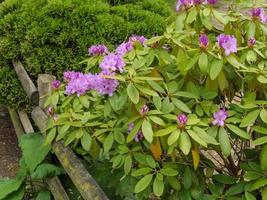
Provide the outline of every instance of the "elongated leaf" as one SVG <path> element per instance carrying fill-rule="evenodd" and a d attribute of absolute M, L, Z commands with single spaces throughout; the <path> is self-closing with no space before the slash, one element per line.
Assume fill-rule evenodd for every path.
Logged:
<path fill-rule="evenodd" d="M 241 122 L 240 127 L 246 127 L 254 124 L 255 121 L 260 113 L 260 111 L 261 110 L 258 109 L 254 110 L 250 112 L 243 118 Z"/>
<path fill-rule="evenodd" d="M 60 139 L 64 138 L 68 131 L 70 127 L 70 125 L 68 124 L 66 124 L 62 126 L 58 129 L 58 134 L 56 140 L 57 141 L 62 140 Z"/>
<path fill-rule="evenodd" d="M 191 147 L 191 141 L 189 136 L 186 132 L 182 131 L 178 141 L 179 147 L 184 154 L 187 155 L 189 154 Z"/>
<path fill-rule="evenodd" d="M 84 150 L 89 151 L 91 147 L 92 143 L 92 139 L 89 133 L 85 131 L 83 131 L 83 136 L 81 138 L 81 143 Z"/>
<path fill-rule="evenodd" d="M 211 65 L 210 72 L 210 76 L 211 80 L 215 80 L 217 78 L 221 71 L 223 66 L 223 60 L 214 60 Z"/>
<path fill-rule="evenodd" d="M 205 147 L 207 147 L 207 143 L 199 137 L 199 135 L 192 130 L 187 130 L 187 132 L 193 140 L 194 140 L 201 145 Z"/>
<path fill-rule="evenodd" d="M 171 126 L 167 127 L 167 128 L 156 131 L 154 134 L 155 137 L 159 137 L 164 136 L 169 134 L 177 129 L 177 126 Z"/>
<path fill-rule="evenodd" d="M 79 99 L 81 103 L 85 108 L 89 108 L 90 103 L 87 95 L 83 95 L 79 97 Z"/>
<path fill-rule="evenodd" d="M 61 174 L 65 171 L 63 169 L 54 165 L 47 163 L 43 163 L 39 165 L 36 169 L 32 175 L 31 173 L 31 178 L 35 180 L 41 180 L 45 178 L 56 176 Z"/>
<path fill-rule="evenodd" d="M 176 107 L 182 111 L 187 113 L 191 113 L 191 111 L 186 104 L 181 101 L 181 100 L 174 98 L 172 98 L 172 101 Z"/>
<path fill-rule="evenodd" d="M 251 185 L 250 186 L 248 189 L 248 191 L 252 191 L 257 190 L 267 185 L 267 178 L 262 178 L 257 180 Z"/>
<path fill-rule="evenodd" d="M 168 138 L 168 142 L 167 140 L 168 145 L 172 145 L 172 144 L 176 143 L 179 138 L 181 132 L 180 129 L 176 129 L 178 130 L 173 131 Z"/>
<path fill-rule="evenodd" d="M 44 144 L 46 145 L 50 145 L 56 136 L 57 131 L 56 127 L 55 127 L 51 129 L 46 136 L 46 139 Z"/>
<path fill-rule="evenodd" d="M 132 157 L 133 156 L 129 155 L 127 156 L 126 157 L 124 163 L 124 172 L 127 176 L 129 174 L 132 168 Z"/>
<path fill-rule="evenodd" d="M 264 171 L 265 170 L 267 169 L 267 145 L 265 145 L 262 149 L 260 153 L 260 161 L 261 167 Z"/>
<path fill-rule="evenodd" d="M 267 123 L 267 111 L 264 109 L 262 109 L 260 113 L 260 118 L 261 118 L 263 122 Z"/>
<path fill-rule="evenodd" d="M 227 127 L 234 133 L 242 138 L 246 139 L 250 139 L 251 138 L 249 134 L 243 130 L 239 128 L 238 127 L 231 124 L 226 124 Z"/>
<path fill-rule="evenodd" d="M 202 73 L 206 73 L 207 72 L 208 62 L 208 57 L 206 53 L 202 53 L 199 57 L 198 63 L 200 70 Z"/>
<path fill-rule="evenodd" d="M 194 126 L 193 129 L 199 136 L 200 138 L 204 140 L 207 144 L 212 144 L 217 145 L 219 144 L 214 137 L 213 137 L 209 135 L 202 129 L 198 127 Z"/>
<path fill-rule="evenodd" d="M 114 135 L 111 133 L 109 133 L 105 140 L 103 145 L 104 149 L 105 154 L 106 153 L 112 148 L 114 140 Z"/>
<path fill-rule="evenodd" d="M 36 198 L 36 200 L 50 200 L 51 198 L 50 192 L 48 191 L 43 191 L 39 192 Z"/>
<path fill-rule="evenodd" d="M 260 145 L 267 143 L 267 136 L 265 136 L 263 137 L 257 138 L 257 139 L 253 141 L 253 143 L 255 146 Z"/>
<path fill-rule="evenodd" d="M 140 180 L 139 180 L 135 187 L 134 191 L 135 193 L 139 193 L 146 189 L 148 187 L 152 180 L 153 176 L 152 174 L 149 174 L 145 176 Z"/>
<path fill-rule="evenodd" d="M 253 196 L 255 195 L 250 194 L 252 193 L 246 192 L 245 193 L 246 200 L 255 200 L 257 199 Z"/>
<path fill-rule="evenodd" d="M 127 93 L 129 97 L 134 104 L 137 104 L 139 101 L 139 93 L 136 88 L 131 82 L 127 87 Z"/>
<path fill-rule="evenodd" d="M 225 156 L 229 156 L 231 153 L 231 147 L 232 149 L 230 142 L 229 137 L 226 131 L 223 127 L 220 127 L 219 131 L 218 135 L 219 133 L 219 141 L 222 152 Z"/>
<path fill-rule="evenodd" d="M 153 192 L 157 197 L 158 195 L 158 197 L 162 195 L 164 190 L 164 182 L 161 180 L 157 180 L 159 179 L 155 178 L 153 184 Z"/>
<path fill-rule="evenodd" d="M 185 169 L 183 176 L 184 178 L 183 177 L 183 182 L 185 189 L 189 189 L 191 186 L 193 182 L 192 178 L 192 174 L 190 168 L 187 166 Z"/>
<path fill-rule="evenodd" d="M 151 124 L 148 120 L 145 119 L 142 124 L 142 131 L 145 138 L 149 143 L 152 143 L 153 139 L 153 132 Z"/>
<path fill-rule="evenodd" d="M 198 168 L 200 159 L 199 152 L 198 148 L 194 147 L 191 151 L 192 152 L 193 164 L 195 170 Z"/>
<path fill-rule="evenodd" d="M 165 126 L 165 122 L 160 118 L 156 116 L 149 116 L 150 119 L 155 123 L 162 126 Z"/>
<path fill-rule="evenodd" d="M 136 122 L 134 127 L 127 137 L 127 141 L 128 143 L 133 140 L 137 133 L 140 129 L 142 125 L 142 121 L 140 120 L 137 122 Z"/>
<path fill-rule="evenodd" d="M 174 176 L 178 175 L 178 171 L 175 170 L 169 167 L 165 167 L 160 170 L 160 171 L 163 175 L 168 176 Z"/>
<path fill-rule="evenodd" d="M 152 170 L 152 169 L 148 167 L 143 167 L 145 168 L 141 168 L 132 172 L 131 175 L 135 177 L 140 176 L 146 175 L 147 174 L 151 172 Z"/>

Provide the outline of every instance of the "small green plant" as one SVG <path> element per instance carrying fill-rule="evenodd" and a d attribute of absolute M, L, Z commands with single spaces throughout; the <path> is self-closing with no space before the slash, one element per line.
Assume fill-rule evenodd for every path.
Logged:
<path fill-rule="evenodd" d="M 50 146 L 44 145 L 44 139 L 42 135 L 36 133 L 24 135 L 20 139 L 19 144 L 22 151 L 22 157 L 20 161 L 20 167 L 18 172 L 15 178 L 11 179 L 4 180 L 0 180 L 0 199 L 7 200 L 20 200 L 24 199 L 33 198 L 37 200 L 50 200 L 50 192 L 46 188 L 45 181 L 44 183 L 45 178 L 54 176 L 63 173 L 62 169 L 54 165 L 48 163 L 44 161 L 46 157 L 50 151 Z"/>

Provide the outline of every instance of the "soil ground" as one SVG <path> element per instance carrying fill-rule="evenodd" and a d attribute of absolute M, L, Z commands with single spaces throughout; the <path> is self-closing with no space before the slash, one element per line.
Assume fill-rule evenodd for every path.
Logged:
<path fill-rule="evenodd" d="M 3 178 L 11 178 L 15 176 L 19 166 L 19 161 L 21 154 L 20 150 L 18 146 L 18 142 L 16 134 L 11 121 L 8 114 L 7 109 L 3 108 L 0 108 L 0 179 Z"/>

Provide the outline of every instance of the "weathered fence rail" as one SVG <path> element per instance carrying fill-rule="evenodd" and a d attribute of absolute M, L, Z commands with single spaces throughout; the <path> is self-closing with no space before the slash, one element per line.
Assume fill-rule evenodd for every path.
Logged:
<path fill-rule="evenodd" d="M 80 160 L 70 148 L 64 146 L 63 142 L 59 141 L 60 142 L 54 142 L 52 146 L 54 152 L 63 167 L 77 188 L 81 195 L 85 200 L 108 200 L 106 195 L 89 173 L 84 166 Z M 28 97 L 35 105 L 40 105 L 35 107 L 32 111 L 31 116 L 35 124 L 41 131 L 46 128 L 46 124 L 48 117 L 43 110 L 43 106 L 46 99 L 52 91 L 51 86 L 51 82 L 56 78 L 50 75 L 43 74 L 38 77 L 38 91 L 37 89 L 31 80 L 23 66 L 19 61 L 13 61 L 13 65 L 17 73 L 17 75 Z M 58 178 L 57 177 L 47 180 L 49 187 L 56 200 L 67 200 L 69 199 L 65 191 Z M 15 117 L 19 118 L 20 116 L 22 125 L 19 126 L 22 127 L 30 133 L 33 129 L 28 118 L 27 114 L 21 112 Z"/>

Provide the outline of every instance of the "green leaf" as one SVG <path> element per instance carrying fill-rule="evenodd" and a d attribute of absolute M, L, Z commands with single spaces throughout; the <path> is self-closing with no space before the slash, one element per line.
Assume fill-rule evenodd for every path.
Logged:
<path fill-rule="evenodd" d="M 80 102 L 85 108 L 89 108 L 90 104 L 89 100 L 87 95 L 83 95 L 79 97 Z"/>
<path fill-rule="evenodd" d="M 136 86 L 140 92 L 140 93 L 144 93 L 151 96 L 158 96 L 158 93 L 153 90 L 150 89 L 143 86 L 139 85 L 136 84 Z"/>
<path fill-rule="evenodd" d="M 7 196 L 15 191 L 17 191 L 20 187 L 23 181 L 23 179 L 22 179 L 14 178 L 16 179 L 0 180 L 0 199 L 4 199 Z"/>
<path fill-rule="evenodd" d="M 103 146 L 105 154 L 106 153 L 112 148 L 114 140 L 114 135 L 111 133 L 109 133 L 105 140 Z"/>
<path fill-rule="evenodd" d="M 132 168 L 132 156 L 131 155 L 127 155 L 124 162 L 124 172 L 127 176 L 129 174 Z"/>
<path fill-rule="evenodd" d="M 193 129 L 199 136 L 200 138 L 204 140 L 207 144 L 212 144 L 216 145 L 220 144 L 215 140 L 215 138 L 209 135 L 202 129 L 198 127 L 194 126 Z"/>
<path fill-rule="evenodd" d="M 25 163 L 30 170 L 31 173 L 33 173 L 35 169 L 45 158 L 49 152 L 51 148 L 50 146 L 46 145 L 44 145 L 44 138 L 42 135 L 35 133 L 33 134 L 28 134 L 21 136 L 20 140 L 19 145 L 22 150 L 22 155 L 25 162 Z"/>
<path fill-rule="evenodd" d="M 174 98 L 172 98 L 172 101 L 177 108 L 182 111 L 187 113 L 191 113 L 191 111 L 186 104 L 181 101 L 181 100 Z"/>
<path fill-rule="evenodd" d="M 165 93 L 164 89 L 156 82 L 151 80 L 148 80 L 147 83 L 155 90 L 161 93 Z"/>
<path fill-rule="evenodd" d="M 191 8 L 187 16 L 186 23 L 190 23 L 189 24 L 195 21 L 198 13 L 196 7 L 192 7 L 192 10 Z"/>
<path fill-rule="evenodd" d="M 253 126 L 252 129 L 256 132 L 261 134 L 265 134 L 266 136 L 267 132 L 267 128 L 265 128 L 258 126 Z"/>
<path fill-rule="evenodd" d="M 138 176 L 142 176 L 147 174 L 153 171 L 152 170 L 152 169 L 148 167 L 146 167 L 138 169 L 131 173 L 131 176 L 137 177 Z"/>
<path fill-rule="evenodd" d="M 156 96 L 153 97 L 153 102 L 157 109 L 160 110 L 161 110 L 162 105 L 161 98 L 162 97 Z"/>
<path fill-rule="evenodd" d="M 155 178 L 153 184 L 153 192 L 157 197 L 158 195 L 158 197 L 162 195 L 164 190 L 164 182 L 161 180 L 157 180 L 159 179 Z"/>
<path fill-rule="evenodd" d="M 137 133 L 140 129 L 142 125 L 142 121 L 140 120 L 137 122 L 136 122 L 134 127 L 127 137 L 127 143 L 128 143 L 133 140 Z"/>
<path fill-rule="evenodd" d="M 39 165 L 36 169 L 32 175 L 31 173 L 31 178 L 35 180 L 40 180 L 50 177 L 56 176 L 61 174 L 65 171 L 63 169 L 54 165 L 48 163 L 44 163 L 40 165 Z"/>
<path fill-rule="evenodd" d="M 255 33 L 256 27 L 255 23 L 253 21 L 249 21 L 248 24 L 247 38 L 255 37 Z"/>
<path fill-rule="evenodd" d="M 267 169 L 267 145 L 266 145 L 261 149 L 260 156 L 260 161 L 261 167 L 264 171 L 265 170 Z"/>
<path fill-rule="evenodd" d="M 48 191 L 43 191 L 39 192 L 36 198 L 36 200 L 50 200 L 51 199 L 50 192 Z"/>
<path fill-rule="evenodd" d="M 137 104 L 139 101 L 139 93 L 135 86 L 131 83 L 127 86 L 127 93 L 129 97 L 134 104 Z"/>
<path fill-rule="evenodd" d="M 255 195 L 250 194 L 252 193 L 246 192 L 245 193 L 246 200 L 255 200 L 257 199 L 253 196 Z"/>
<path fill-rule="evenodd" d="M 169 167 L 165 167 L 161 169 L 160 172 L 161 173 L 166 176 L 174 176 L 178 175 L 178 172 L 175 170 Z"/>
<path fill-rule="evenodd" d="M 134 191 L 135 193 L 139 193 L 146 189 L 148 187 L 152 180 L 153 176 L 152 174 L 149 174 L 145 176 L 140 180 L 139 180 L 135 187 Z"/>
<path fill-rule="evenodd" d="M 199 135 L 192 130 L 187 130 L 187 132 L 193 140 L 194 140 L 201 145 L 205 147 L 207 147 L 207 143 L 200 138 Z"/>
<path fill-rule="evenodd" d="M 21 186 L 20 189 L 12 193 L 5 198 L 7 200 L 22 200 L 24 199 L 24 195 L 25 191 L 23 190 L 25 190 L 23 186 Z"/>
<path fill-rule="evenodd" d="M 258 77 L 257 75 L 257 80 L 261 83 L 266 84 L 267 82 L 267 77 L 263 75 L 259 75 Z"/>
<path fill-rule="evenodd" d="M 212 178 L 216 181 L 223 184 L 233 184 L 235 183 L 237 179 L 228 175 L 222 174 L 216 174 L 218 175 L 214 175 Z"/>
<path fill-rule="evenodd" d="M 50 145 L 53 141 L 56 136 L 57 131 L 56 127 L 55 127 L 51 129 L 46 136 L 46 139 L 44 145 Z"/>
<path fill-rule="evenodd" d="M 202 53 L 199 57 L 198 63 L 200 70 L 202 73 L 206 73 L 207 72 L 208 62 L 208 57 L 206 53 Z"/>
<path fill-rule="evenodd" d="M 177 126 L 173 125 L 174 126 L 170 126 L 164 129 L 159 130 L 154 133 L 154 137 L 159 137 L 164 136 L 169 134 L 177 129 Z"/>
<path fill-rule="evenodd" d="M 142 131 L 145 139 L 150 143 L 152 143 L 153 139 L 153 132 L 152 127 L 150 121 L 149 121 L 146 119 L 145 119 L 142 124 Z"/>
<path fill-rule="evenodd" d="M 170 146 L 175 143 L 176 143 L 179 138 L 181 132 L 180 129 L 176 129 L 178 130 L 174 130 L 170 135 L 168 138 L 168 141 L 167 142 L 169 146 Z"/>
<path fill-rule="evenodd" d="M 160 118 L 156 116 L 149 116 L 149 119 L 155 123 L 162 126 L 165 126 L 165 122 Z"/>
<path fill-rule="evenodd" d="M 245 182 L 238 182 L 240 183 L 233 184 L 225 193 L 226 196 L 231 196 L 239 194 L 244 192 L 245 184 Z"/>
<path fill-rule="evenodd" d="M 220 13 L 214 9 L 212 9 L 212 12 L 215 18 L 224 25 L 225 25 L 227 24 L 227 20 L 226 20 L 225 16 L 224 16 Z"/>
<path fill-rule="evenodd" d="M 191 142 L 190 138 L 186 132 L 182 131 L 178 141 L 179 147 L 184 154 L 187 155 L 189 154 L 191 147 Z"/>
<path fill-rule="evenodd" d="M 243 130 L 239 128 L 236 126 L 230 124 L 226 124 L 227 128 L 228 128 L 234 133 L 242 138 L 246 139 L 250 139 L 251 138 L 249 134 Z"/>
<path fill-rule="evenodd" d="M 240 127 L 246 127 L 254 124 L 255 121 L 260 113 L 260 111 L 261 110 L 258 109 L 254 110 L 250 112 L 243 118 L 241 122 Z"/>
<path fill-rule="evenodd" d="M 172 187 L 174 189 L 177 191 L 179 191 L 181 188 L 181 183 L 176 179 L 178 178 L 167 176 L 166 179 L 168 182 Z"/>
<path fill-rule="evenodd" d="M 217 134 L 219 134 L 218 138 L 219 136 L 219 141 L 220 145 L 223 155 L 227 156 L 226 157 L 230 155 L 231 154 L 231 150 L 232 148 L 230 142 L 229 137 L 226 131 L 223 127 L 220 127 L 219 129 L 219 133 Z"/>
<path fill-rule="evenodd" d="M 59 99 L 59 94 L 60 93 L 56 92 L 52 94 L 51 98 L 51 102 L 54 107 L 56 107 L 58 103 Z"/>
<path fill-rule="evenodd" d="M 223 60 L 219 60 L 215 59 L 212 63 L 211 65 L 210 72 L 210 76 L 211 80 L 215 80 L 217 78 L 221 71 L 223 66 Z"/>
<path fill-rule="evenodd" d="M 255 146 L 260 145 L 267 143 L 267 136 L 265 136 L 263 137 L 257 138 L 257 139 L 253 141 L 253 143 Z"/>
<path fill-rule="evenodd" d="M 185 169 L 183 176 L 183 184 L 185 188 L 185 189 L 189 189 L 192 185 L 193 182 L 192 175 L 190 168 L 187 166 Z"/>
<path fill-rule="evenodd" d="M 156 36 L 151 38 L 147 40 L 146 40 L 145 44 L 148 45 L 154 44 L 155 43 L 159 41 L 165 37 L 163 36 Z"/>
<path fill-rule="evenodd" d="M 184 22 L 186 18 L 187 14 L 186 12 L 179 12 L 175 22 L 176 27 L 175 25 L 175 27 L 177 31 L 179 31 L 183 30 L 185 24 Z"/>
<path fill-rule="evenodd" d="M 261 118 L 263 122 L 267 123 L 267 111 L 264 109 L 262 109 L 260 113 L 260 118 Z"/>
<path fill-rule="evenodd" d="M 81 138 L 81 144 L 83 148 L 85 151 L 89 151 L 91 147 L 92 143 L 92 139 L 90 135 L 87 131 L 83 130 L 83 136 Z"/>
<path fill-rule="evenodd" d="M 251 186 L 250 184 L 250 188 L 249 186 L 248 191 L 254 191 L 259 189 L 267 185 L 267 178 L 263 178 L 261 179 L 256 180 Z"/>
<path fill-rule="evenodd" d="M 146 158 L 146 163 L 152 168 L 156 168 L 156 163 L 153 157 L 149 155 L 147 155 Z"/>
<path fill-rule="evenodd" d="M 115 132 L 114 133 L 115 141 L 119 143 L 120 144 L 124 144 L 125 142 L 125 137 L 124 136 L 121 132 L 117 131 Z"/>
<path fill-rule="evenodd" d="M 237 57 L 231 54 L 231 55 L 225 57 L 228 62 L 233 66 L 238 69 L 241 67 L 243 67 L 244 69 L 244 67 L 237 59 Z"/>
<path fill-rule="evenodd" d="M 70 127 L 70 125 L 68 124 L 66 124 L 58 128 L 58 134 L 56 140 L 57 141 L 58 141 L 65 137 L 66 134 Z"/>

